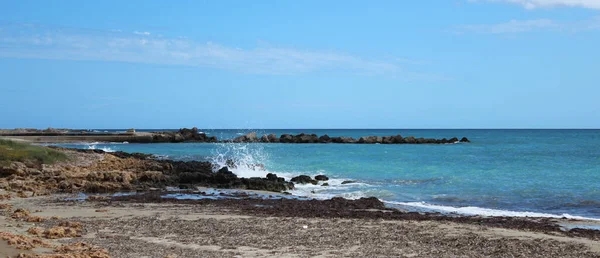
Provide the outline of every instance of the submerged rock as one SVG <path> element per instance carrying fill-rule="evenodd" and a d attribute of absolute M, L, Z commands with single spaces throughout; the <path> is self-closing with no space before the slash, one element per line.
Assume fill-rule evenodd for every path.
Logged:
<path fill-rule="evenodd" d="M 345 180 L 347 181 L 344 181 L 341 183 L 342 185 L 347 184 L 355 183 L 358 181 L 349 180 Z"/>

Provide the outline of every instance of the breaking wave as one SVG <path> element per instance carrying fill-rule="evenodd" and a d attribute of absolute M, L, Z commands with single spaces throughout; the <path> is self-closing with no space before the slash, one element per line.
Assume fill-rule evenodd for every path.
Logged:
<path fill-rule="evenodd" d="M 589 220 L 600 221 L 600 219 L 591 218 L 579 216 L 575 216 L 568 214 L 560 214 L 562 215 L 554 214 L 533 212 L 521 211 L 516 211 L 493 209 L 469 206 L 467 207 L 457 207 L 437 205 L 421 202 L 402 202 L 384 201 L 384 203 L 407 208 L 416 208 L 423 211 L 435 211 L 445 213 L 465 215 L 476 215 L 494 217 L 532 217 L 555 218 L 561 218 L 585 220 Z"/>

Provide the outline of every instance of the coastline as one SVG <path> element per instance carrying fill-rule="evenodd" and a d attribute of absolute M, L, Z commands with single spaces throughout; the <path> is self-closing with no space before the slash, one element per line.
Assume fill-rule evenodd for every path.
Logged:
<path fill-rule="evenodd" d="M 152 159 L 146 154 L 59 148 L 55 147 L 51 149 L 66 153 L 69 159 L 55 164 L 46 164 L 14 162 L 1 168 L 0 186 L 0 204 L 2 211 L 0 222 L 3 255 L 15 256 L 21 253 L 54 255 L 79 253 L 83 257 L 133 257 L 258 256 L 321 256 L 325 257 L 348 256 L 356 257 L 373 256 L 455 256 L 600 257 L 600 230 L 566 227 L 598 223 L 591 221 L 528 217 L 490 217 L 404 211 L 387 207 L 377 198 L 313 200 L 297 198 L 262 198 L 266 195 L 278 195 L 288 183 L 275 175 L 265 178 L 243 179 L 222 168 L 215 172 L 212 164 L 206 162 L 157 160 Z M 181 200 L 163 197 L 175 193 L 190 193 L 212 197 L 196 200 Z M 236 189 L 234 194 L 209 193 L 214 187 Z M 17 249 L 4 243 L 31 243 L 24 246 L 32 250 Z M 109 195 L 117 192 L 134 192 L 134 195 Z M 77 194 L 82 192 L 90 193 L 85 200 Z M 185 190 L 169 191 L 169 186 Z"/>
<path fill-rule="evenodd" d="M 56 195 L 27 198 L 14 198 L 8 202 L 14 207 L 32 210 L 34 216 L 49 218 L 44 222 L 30 223 L 0 215 L 0 232 L 9 232 L 32 236 L 25 231 L 32 227 L 48 228 L 65 221 L 83 224 L 80 236 L 43 240 L 54 246 L 82 243 L 104 250 L 112 257 L 234 257 L 305 257 L 309 256 L 332 257 L 398 256 L 421 257 L 491 256 L 498 257 L 600 257 L 600 238 L 598 234 L 576 236 L 548 229 L 546 224 L 535 218 L 513 220 L 514 228 L 510 224 L 511 218 L 501 218 L 487 224 L 485 218 L 473 218 L 469 221 L 456 217 L 454 222 L 448 216 L 415 214 L 403 219 L 388 215 L 396 212 L 369 206 L 374 204 L 370 201 L 360 202 L 352 201 L 336 206 L 333 202 L 292 200 L 288 203 L 277 205 L 280 201 L 273 201 L 271 210 L 263 200 L 242 200 L 234 201 L 230 199 L 193 201 L 156 199 L 152 197 L 121 197 L 109 199 L 97 198 L 87 201 L 65 201 L 70 195 Z M 53 254 L 52 248 L 37 248 L 25 252 L 12 247 L 0 248 L 0 255 L 15 255 L 19 253 Z M 264 204 L 259 207 L 256 202 Z"/>

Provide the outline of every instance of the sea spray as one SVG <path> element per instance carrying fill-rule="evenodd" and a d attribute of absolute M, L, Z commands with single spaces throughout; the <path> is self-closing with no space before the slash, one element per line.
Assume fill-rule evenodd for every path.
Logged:
<path fill-rule="evenodd" d="M 215 149 L 212 152 L 211 162 L 213 163 L 213 168 L 215 171 L 226 166 L 239 177 L 264 177 L 270 172 L 265 168 L 265 164 L 269 159 L 269 155 L 264 149 L 264 144 L 234 143 L 219 143 Z"/>
<path fill-rule="evenodd" d="M 256 143 L 218 143 L 212 152 L 212 156 L 210 160 L 213 164 L 214 171 L 226 166 L 234 173 L 240 177 L 264 177 L 269 173 L 274 173 L 288 180 L 295 176 L 302 175 L 308 175 L 312 177 L 321 174 L 327 174 L 325 170 L 309 171 L 273 171 L 270 167 L 272 164 L 270 153 L 266 144 Z M 379 198 L 389 196 L 390 192 L 374 189 L 370 189 L 374 186 L 367 184 L 358 182 L 349 184 L 342 183 L 352 179 L 344 178 L 330 178 L 327 182 L 328 186 L 323 186 L 324 181 L 316 185 L 308 184 L 296 184 L 296 189 L 290 191 L 293 195 L 313 198 L 318 199 L 327 199 L 335 197 L 343 197 L 349 199 L 358 199 L 362 197 L 366 197 L 375 196 Z"/>
<path fill-rule="evenodd" d="M 92 145 L 88 145 L 87 149 L 94 150 L 98 149 L 103 151 L 106 152 L 115 152 L 115 150 L 109 147 L 106 147 L 106 146 L 98 148 L 97 145 L 98 144 L 90 144 Z"/>

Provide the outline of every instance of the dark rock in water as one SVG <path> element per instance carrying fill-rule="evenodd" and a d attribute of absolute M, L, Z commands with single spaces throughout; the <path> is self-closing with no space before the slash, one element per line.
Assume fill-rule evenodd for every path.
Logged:
<path fill-rule="evenodd" d="M 470 140 L 468 138 L 464 137 L 459 141 L 462 142 L 470 142 Z"/>
<path fill-rule="evenodd" d="M 213 182 L 220 184 L 226 184 L 235 180 L 238 179 L 237 175 L 236 175 L 227 168 L 229 167 L 223 167 L 215 173 Z"/>
<path fill-rule="evenodd" d="M 315 180 L 320 181 L 328 181 L 329 178 L 327 176 L 323 175 L 317 175 L 316 177 L 315 175 Z"/>
<path fill-rule="evenodd" d="M 393 138 L 394 140 L 393 136 L 386 136 L 382 137 L 382 144 L 392 144 L 393 142 Z"/>
<path fill-rule="evenodd" d="M 406 143 L 413 144 L 417 143 L 417 141 L 415 137 L 411 136 L 404 138 L 404 142 Z"/>
<path fill-rule="evenodd" d="M 294 137 L 292 135 L 286 134 L 282 134 L 280 137 L 279 141 L 282 143 L 293 143 L 294 141 Z"/>
<path fill-rule="evenodd" d="M 344 185 L 342 184 L 347 184 L 356 183 L 356 181 L 351 180 L 347 180 L 345 181 L 344 181 L 340 184 Z"/>
<path fill-rule="evenodd" d="M 152 154 L 136 153 L 128 153 L 120 151 L 115 151 L 117 152 L 111 152 L 112 155 L 121 158 L 127 158 L 144 159 L 148 159 L 154 156 Z"/>
<path fill-rule="evenodd" d="M 337 143 L 357 143 L 357 140 L 351 137 L 334 137 L 333 139 L 332 137 L 332 142 Z"/>
<path fill-rule="evenodd" d="M 275 134 L 263 135 L 259 138 L 254 131 L 253 132 L 223 142 L 248 143 L 260 142 L 267 143 L 338 143 L 349 144 L 353 143 L 370 144 L 442 144 L 459 142 L 458 138 L 455 137 L 449 140 L 444 139 L 418 138 L 411 136 L 404 138 L 400 135 L 392 136 L 364 136 L 357 139 L 350 137 L 330 137 L 327 135 L 319 136 L 315 134 L 307 134 L 301 133 L 297 135 L 283 134 L 278 138 Z M 184 128 L 176 132 L 156 132 L 149 135 L 147 140 L 144 135 L 138 135 L 134 142 L 218 142 L 216 137 L 207 137 L 204 133 L 200 133 L 197 128 L 188 129 Z M 469 142 L 467 138 L 463 137 L 460 142 Z"/>
<path fill-rule="evenodd" d="M 276 192 L 280 192 L 289 190 L 294 189 L 294 184 L 290 182 L 285 182 L 283 183 L 278 181 L 266 180 L 263 178 L 242 178 L 241 181 L 243 185 L 245 185 L 246 189 L 255 190 L 269 191 Z"/>
<path fill-rule="evenodd" d="M 191 129 L 185 128 L 183 128 L 179 130 L 179 134 L 184 138 L 182 139 L 195 139 L 198 134 L 198 129 L 199 128 L 195 127 Z"/>
<path fill-rule="evenodd" d="M 206 135 L 205 134 L 201 134 L 205 136 L 206 140 L 206 142 L 213 143 L 219 142 L 218 141 L 216 136 L 206 137 Z"/>
<path fill-rule="evenodd" d="M 424 138 L 420 137 L 422 138 L 417 138 L 416 141 L 417 144 L 432 144 L 436 143 L 436 140 L 434 139 L 428 139 Z"/>
<path fill-rule="evenodd" d="M 319 138 L 319 142 L 322 143 L 329 143 L 331 142 L 331 138 L 326 134 L 320 137 Z"/>
<path fill-rule="evenodd" d="M 329 186 L 329 184 L 327 183 L 323 183 L 322 186 Z"/>
<path fill-rule="evenodd" d="M 360 137 L 358 141 L 358 143 L 373 144 L 377 143 L 381 143 L 383 142 L 383 138 L 378 136 L 369 136 L 365 137 Z"/>
<path fill-rule="evenodd" d="M 309 176 L 305 175 L 301 175 L 296 177 L 295 177 L 290 180 L 292 182 L 302 184 L 307 184 L 309 183 L 317 185 L 317 181 L 313 179 Z"/>
<path fill-rule="evenodd" d="M 269 134 L 267 137 L 269 142 L 274 143 L 279 142 L 279 140 L 275 134 Z"/>
<path fill-rule="evenodd" d="M 247 134 L 242 136 L 237 137 L 232 140 L 232 142 L 237 143 L 257 142 L 259 141 L 259 140 L 256 133 L 257 132 L 251 132 Z"/>
<path fill-rule="evenodd" d="M 301 134 L 294 136 L 294 142 L 297 143 L 316 143 L 320 140 L 319 139 L 316 134 L 307 135 L 302 133 L 303 134 Z"/>
<path fill-rule="evenodd" d="M 230 159 L 227 159 L 225 163 L 226 166 L 230 168 L 237 168 L 237 165 L 234 160 Z"/>
<path fill-rule="evenodd" d="M 260 140 L 260 141 L 264 143 L 268 143 L 269 141 L 268 137 L 266 134 L 262 136 Z"/>
<path fill-rule="evenodd" d="M 255 132 L 251 132 L 245 135 L 247 143 L 248 142 L 257 142 L 260 140 L 257 137 L 257 133 Z"/>
<path fill-rule="evenodd" d="M 273 181 L 277 181 L 278 178 L 276 174 L 270 173 L 269 172 L 266 176 L 267 179 Z"/>
<path fill-rule="evenodd" d="M 207 137 L 206 134 L 199 132 L 198 128 L 195 127 L 191 129 L 183 128 L 176 132 L 167 131 L 163 132 L 154 132 L 149 135 L 145 136 L 136 136 L 129 140 L 129 142 L 144 143 L 148 143 L 152 142 L 156 143 L 161 142 L 175 142 L 173 143 L 182 142 L 217 142 L 217 138 L 213 136 L 211 137 Z M 146 139 L 147 136 L 150 139 Z"/>
<path fill-rule="evenodd" d="M 175 133 L 172 141 L 177 143 L 182 142 L 186 141 L 185 140 L 184 136 L 179 133 L 176 133 L 176 135 Z"/>
<path fill-rule="evenodd" d="M 404 138 L 400 135 L 395 135 L 397 136 L 393 136 L 393 143 L 398 144 L 405 143 Z"/>

